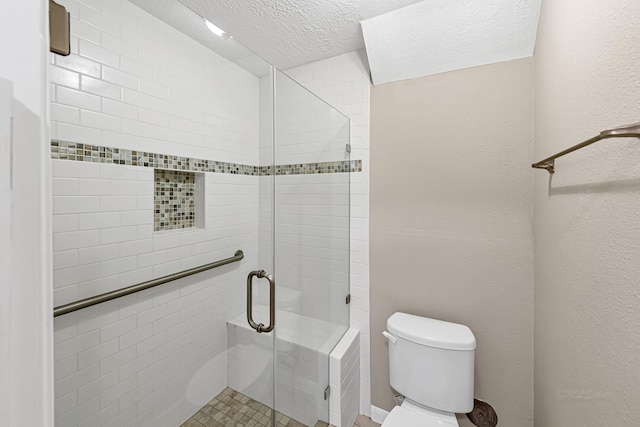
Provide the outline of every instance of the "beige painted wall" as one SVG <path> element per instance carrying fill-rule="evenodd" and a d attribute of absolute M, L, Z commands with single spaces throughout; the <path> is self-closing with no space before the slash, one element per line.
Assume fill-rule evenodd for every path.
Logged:
<path fill-rule="evenodd" d="M 371 325 L 372 405 L 388 411 L 394 405 L 389 385 L 387 344 L 381 335 L 390 314 L 399 311 L 466 324 L 474 331 L 478 344 L 476 355 L 476 396 L 493 404 L 503 426 L 524 427 L 533 425 L 533 280 L 532 171 L 529 166 L 533 155 L 533 68 L 531 59 L 524 59 L 374 87 L 371 97 Z M 471 426 L 465 418 L 460 425 Z"/>
<path fill-rule="evenodd" d="M 557 160 L 553 180 L 543 171 L 535 171 L 535 425 L 542 427 L 587 426 L 640 426 L 640 143 L 634 140 L 607 140 Z M 535 159 L 543 158 L 588 138 L 607 128 L 640 121 L 640 2 L 636 0 L 555 0 L 543 2 L 535 60 Z"/>

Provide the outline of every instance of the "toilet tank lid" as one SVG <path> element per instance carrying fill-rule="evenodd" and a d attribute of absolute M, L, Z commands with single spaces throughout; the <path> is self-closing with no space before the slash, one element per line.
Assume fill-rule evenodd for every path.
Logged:
<path fill-rule="evenodd" d="M 387 321 L 387 328 L 389 332 L 401 338 L 420 344 L 432 347 L 453 350 L 474 350 L 476 347 L 476 341 L 471 329 L 464 325 L 398 312 L 392 315 Z"/>

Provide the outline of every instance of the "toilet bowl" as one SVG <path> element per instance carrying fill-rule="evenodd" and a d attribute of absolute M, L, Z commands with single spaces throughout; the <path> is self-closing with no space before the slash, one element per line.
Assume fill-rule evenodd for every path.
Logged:
<path fill-rule="evenodd" d="M 403 313 L 395 313 L 387 320 L 387 331 L 382 333 L 388 339 L 390 382 L 392 388 L 405 397 L 405 401 L 390 412 L 382 425 L 384 427 L 450 427 L 459 426 L 455 414 L 470 412 L 473 408 L 475 336 L 467 326 Z"/>

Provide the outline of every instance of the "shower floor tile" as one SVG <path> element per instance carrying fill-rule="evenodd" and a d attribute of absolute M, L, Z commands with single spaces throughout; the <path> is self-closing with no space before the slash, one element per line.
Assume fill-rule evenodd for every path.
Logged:
<path fill-rule="evenodd" d="M 226 388 L 215 397 L 189 419 L 180 426 L 183 427 L 271 427 L 270 408 L 252 399 L 245 395 L 230 388 Z M 276 427 L 309 427 L 301 423 L 288 417 L 280 412 L 276 412 Z M 329 424 L 319 421 L 312 427 L 329 427 Z"/>

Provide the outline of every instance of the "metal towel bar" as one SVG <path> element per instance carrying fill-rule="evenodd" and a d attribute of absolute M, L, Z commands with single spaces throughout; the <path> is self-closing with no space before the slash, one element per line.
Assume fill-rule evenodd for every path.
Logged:
<path fill-rule="evenodd" d="M 54 317 L 60 316 L 66 314 L 88 307 L 128 295 L 173 281 L 228 264 L 242 260 L 244 255 L 242 250 L 237 250 L 233 257 L 228 258 L 173 274 L 141 283 L 117 290 L 80 300 L 54 308 L 53 313 Z"/>
<path fill-rule="evenodd" d="M 585 141 L 538 162 L 532 164 L 532 168 L 538 168 L 547 170 L 551 175 L 555 171 L 554 167 L 555 159 L 587 146 L 604 139 L 613 138 L 620 138 L 629 137 L 640 138 L 640 123 L 638 123 L 602 131 L 599 135 Z"/>

